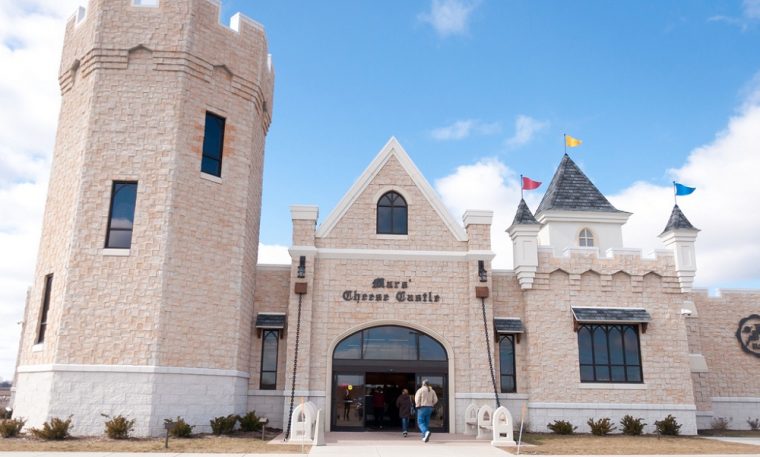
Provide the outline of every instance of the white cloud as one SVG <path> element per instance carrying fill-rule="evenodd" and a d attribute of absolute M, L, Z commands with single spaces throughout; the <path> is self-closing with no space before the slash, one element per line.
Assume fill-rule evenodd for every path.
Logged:
<path fill-rule="evenodd" d="M 480 2 L 477 0 L 433 0 L 430 11 L 419 14 L 418 19 L 424 22 L 431 24 L 438 34 L 443 37 L 459 34 L 466 34 L 468 30 L 471 13 L 476 9 Z"/>
<path fill-rule="evenodd" d="M 508 147 L 515 148 L 526 144 L 532 140 L 537 133 L 548 127 L 549 123 L 535 119 L 526 115 L 518 115 L 515 121 L 515 131 L 514 135 L 506 140 L 506 144 Z"/>
<path fill-rule="evenodd" d="M 259 242 L 258 259 L 258 264 L 291 264 L 291 258 L 288 251 L 288 247 L 280 245 L 267 245 Z"/>
<path fill-rule="evenodd" d="M 760 86 L 757 85 L 735 116 L 730 119 L 726 128 L 717 134 L 713 141 L 692 151 L 686 163 L 679 168 L 668 171 L 674 180 L 698 188 L 694 194 L 679 198 L 679 205 L 692 224 L 701 230 L 697 240 L 697 252 L 698 272 L 694 282 L 703 286 L 760 279 L 760 235 L 760 214 L 757 210 L 757 203 L 760 199 L 760 189 L 757 185 L 757 172 L 760 168 Z M 623 231 L 628 244 L 650 248 L 661 246 L 655 238 L 663 229 L 673 204 L 671 186 L 661 187 L 643 183 L 637 183 L 610 199 L 618 208 L 635 212 Z"/>
<path fill-rule="evenodd" d="M 26 290 L 32 284 L 51 156 L 59 107 L 59 92 L 57 78 L 65 21 L 79 4 L 79 0 L 0 1 L 0 101 L 0 203 L 0 298 L 0 377 L 12 379 L 21 327 L 16 324 L 22 319 L 25 302 Z"/>
<path fill-rule="evenodd" d="M 486 158 L 472 165 L 459 166 L 452 175 L 436 180 L 435 187 L 448 209 L 456 216 L 460 216 L 468 209 L 487 209 L 495 211 L 491 230 L 492 248 L 496 255 L 493 264 L 493 268 L 512 268 L 512 244 L 504 230 L 511 224 L 520 199 L 520 188 L 519 175 L 502 162 L 494 158 Z M 537 207 L 541 194 L 534 192 L 526 192 L 525 197 L 528 204 L 533 210 Z"/>
<path fill-rule="evenodd" d="M 472 119 L 457 121 L 448 126 L 437 128 L 431 131 L 431 137 L 436 140 L 443 141 L 464 139 L 468 137 L 472 134 L 488 135 L 500 132 L 500 125 L 497 123 L 487 123 Z"/>
<path fill-rule="evenodd" d="M 743 15 L 750 19 L 760 19 L 760 0 L 743 0 Z"/>

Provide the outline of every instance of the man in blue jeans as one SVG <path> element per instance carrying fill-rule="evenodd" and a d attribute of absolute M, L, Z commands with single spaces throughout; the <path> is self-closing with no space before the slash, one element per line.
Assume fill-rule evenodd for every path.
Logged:
<path fill-rule="evenodd" d="M 417 421 L 422 437 L 422 442 L 428 442 L 431 434 L 429 427 L 430 418 L 433 412 L 433 408 L 438 401 L 437 395 L 430 385 L 428 380 L 424 379 L 422 382 L 422 386 L 417 391 L 415 395 L 415 403 L 417 410 Z"/>

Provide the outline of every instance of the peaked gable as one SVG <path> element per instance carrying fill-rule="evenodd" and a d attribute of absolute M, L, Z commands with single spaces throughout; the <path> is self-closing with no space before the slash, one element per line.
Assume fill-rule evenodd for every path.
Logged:
<path fill-rule="evenodd" d="M 413 184 L 450 232 L 456 241 L 467 241 L 467 236 L 463 227 L 454 220 L 431 186 L 418 169 L 395 137 L 391 137 L 390 139 L 356 181 L 334 209 L 316 231 L 316 238 L 326 238 L 362 194 L 381 172 L 394 158 Z"/>

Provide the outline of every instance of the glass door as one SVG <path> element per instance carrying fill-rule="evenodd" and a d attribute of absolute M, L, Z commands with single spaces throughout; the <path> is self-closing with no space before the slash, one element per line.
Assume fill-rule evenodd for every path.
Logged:
<path fill-rule="evenodd" d="M 448 432 L 448 402 L 447 393 L 448 389 L 447 382 L 447 376 L 444 374 L 432 374 L 416 373 L 416 383 L 418 387 L 422 385 L 422 380 L 426 379 L 429 381 L 431 388 L 435 391 L 438 398 L 438 403 L 434 406 L 430 421 L 430 427 L 433 432 Z"/>
<path fill-rule="evenodd" d="M 333 381 L 332 430 L 338 430 L 363 429 L 365 418 L 365 396 L 364 373 L 336 373 L 333 377 Z"/>

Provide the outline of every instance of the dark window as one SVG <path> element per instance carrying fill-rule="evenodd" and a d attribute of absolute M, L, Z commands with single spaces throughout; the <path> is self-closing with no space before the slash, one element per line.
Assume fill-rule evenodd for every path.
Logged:
<path fill-rule="evenodd" d="M 137 182 L 117 182 L 113 182 L 108 227 L 105 248 L 130 248 L 132 236 L 135 207 L 137 188 Z"/>
<path fill-rule="evenodd" d="M 626 325 L 604 324 L 599 325 L 585 324 L 580 326 L 578 333 L 579 358 L 581 381 L 587 382 L 643 383 L 638 332 L 638 325 Z"/>
<path fill-rule="evenodd" d="M 501 392 L 516 392 L 515 371 L 515 354 L 514 335 L 502 335 L 499 340 L 499 357 Z"/>
<path fill-rule="evenodd" d="M 262 337 L 261 367 L 260 380 L 260 389 L 265 390 L 276 390 L 278 351 L 279 330 L 264 330 Z"/>
<path fill-rule="evenodd" d="M 391 191 L 384 194 L 379 200 L 377 204 L 377 234 L 407 234 L 407 206 L 406 202 L 402 196 L 396 192 Z"/>
<path fill-rule="evenodd" d="M 347 337 L 336 346 L 333 357 L 337 359 L 348 360 L 410 360 L 433 361 L 447 361 L 447 354 L 445 348 L 438 342 L 432 338 L 409 328 L 397 326 L 382 326 L 365 329 Z"/>
<path fill-rule="evenodd" d="M 45 277 L 45 280 L 43 294 L 43 300 L 38 334 L 36 342 L 38 344 L 44 342 L 47 324 L 50 301 L 51 292 L 52 286 L 53 276 L 54 275 L 50 274 Z"/>
<path fill-rule="evenodd" d="M 224 137 L 225 119 L 209 112 L 206 112 L 204 139 L 203 143 L 201 171 L 214 176 L 221 177 L 222 158 L 222 153 Z"/>

